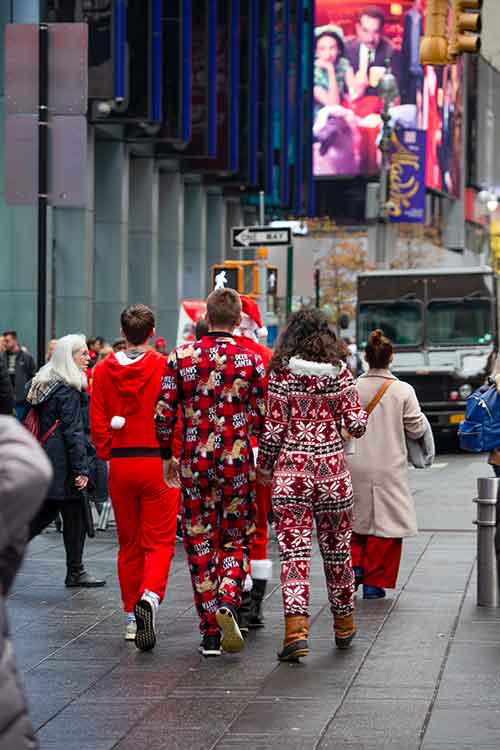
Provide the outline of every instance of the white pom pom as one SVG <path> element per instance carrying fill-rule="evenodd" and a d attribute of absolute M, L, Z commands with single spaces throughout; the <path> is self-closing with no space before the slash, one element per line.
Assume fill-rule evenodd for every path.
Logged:
<path fill-rule="evenodd" d="M 123 428 L 125 424 L 126 421 L 124 417 L 120 416 L 113 416 L 111 420 L 110 425 L 113 430 L 119 430 Z"/>
<path fill-rule="evenodd" d="M 268 331 L 267 327 L 262 327 L 257 330 L 257 336 L 260 338 L 264 338 L 268 336 Z"/>

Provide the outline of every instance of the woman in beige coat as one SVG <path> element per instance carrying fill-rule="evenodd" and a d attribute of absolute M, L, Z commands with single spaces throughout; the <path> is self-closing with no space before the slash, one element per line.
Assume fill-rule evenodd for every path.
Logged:
<path fill-rule="evenodd" d="M 365 355 L 369 366 L 369 372 L 360 377 L 357 383 L 363 407 L 370 413 L 366 434 L 356 442 L 356 452 L 349 459 L 354 491 L 354 506 L 355 518 L 351 548 L 357 586 L 362 582 L 364 599 L 384 598 L 386 588 L 395 588 L 402 551 L 402 538 L 417 534 L 416 513 L 409 486 L 406 436 L 417 439 L 423 436 L 427 426 L 414 390 L 409 384 L 398 380 L 389 370 L 393 357 L 393 344 L 380 330 L 376 330 L 369 337 Z"/>

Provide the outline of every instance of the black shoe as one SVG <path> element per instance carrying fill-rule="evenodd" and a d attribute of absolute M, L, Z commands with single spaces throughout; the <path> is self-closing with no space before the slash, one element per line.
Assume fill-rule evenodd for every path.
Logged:
<path fill-rule="evenodd" d="M 267 581 L 260 579 L 253 579 L 253 587 L 250 593 L 251 597 L 251 609 L 249 614 L 248 623 L 250 629 L 259 629 L 265 627 L 265 622 L 262 611 L 262 606 L 266 588 Z"/>
<path fill-rule="evenodd" d="M 220 633 L 216 635 L 204 635 L 201 643 L 199 649 L 200 653 L 205 657 L 214 657 L 222 655 L 221 646 L 221 638 Z"/>
<path fill-rule="evenodd" d="M 238 625 L 238 611 L 232 604 L 224 603 L 219 608 L 216 613 L 216 617 L 217 623 L 222 632 L 221 647 L 224 652 L 229 653 L 239 653 L 244 647 L 244 639 L 242 634 Z"/>
<path fill-rule="evenodd" d="M 251 592 L 243 592 L 242 597 L 241 603 L 240 607 L 238 611 L 238 622 L 240 630 L 245 638 L 249 631 L 250 617 L 252 609 L 252 603 Z"/>
<path fill-rule="evenodd" d="M 134 608 L 134 612 L 137 626 L 137 631 L 135 639 L 135 644 L 138 649 L 142 651 L 150 651 L 156 646 L 156 615 L 158 607 L 153 598 L 145 592 Z"/>
<path fill-rule="evenodd" d="M 78 571 L 68 571 L 65 581 L 66 588 L 67 587 L 96 588 L 103 587 L 107 581 L 98 579 L 92 576 L 86 571 L 83 569 Z"/>

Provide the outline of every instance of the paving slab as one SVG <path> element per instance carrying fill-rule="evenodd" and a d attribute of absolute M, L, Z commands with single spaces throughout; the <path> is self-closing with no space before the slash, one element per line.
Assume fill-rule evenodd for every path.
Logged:
<path fill-rule="evenodd" d="M 410 472 L 423 533 L 404 542 L 402 563 L 397 588 L 381 601 L 357 601 L 358 634 L 350 651 L 340 652 L 333 646 L 332 619 L 326 596 L 320 557 L 315 547 L 312 565 L 310 655 L 301 665 L 280 665 L 276 658 L 284 628 L 275 541 L 269 546 L 275 565 L 265 604 L 267 628 L 250 635 L 244 653 L 213 660 L 202 660 L 197 650 L 200 638 L 184 551 L 178 543 L 165 602 L 159 613 L 159 640 L 155 652 L 144 654 L 122 640 L 123 622 L 115 567 L 116 535 L 112 529 L 87 542 L 86 556 L 90 570 L 106 576 L 109 584 L 100 590 L 74 591 L 64 588 L 64 553 L 60 535 L 51 530 L 34 541 L 8 604 L 14 643 L 42 748 L 53 750 L 164 750 L 319 750 L 341 748 L 345 750 L 453 750 L 500 747 L 497 701 L 500 693 L 500 610 L 478 609 L 475 605 L 475 535 L 471 523 L 476 474 L 488 472 L 476 457 L 451 456 L 440 462 L 447 465 L 431 472 Z"/>

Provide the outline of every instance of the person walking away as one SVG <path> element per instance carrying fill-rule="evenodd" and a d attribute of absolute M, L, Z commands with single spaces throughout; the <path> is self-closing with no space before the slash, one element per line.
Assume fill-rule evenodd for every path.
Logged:
<path fill-rule="evenodd" d="M 38 535 L 61 514 L 63 521 L 63 537 L 66 554 L 67 572 L 65 582 L 67 587 L 94 588 L 104 586 L 106 581 L 94 577 L 87 572 L 83 564 L 83 554 L 86 534 L 85 491 L 96 489 L 95 450 L 90 438 L 89 413 L 89 398 L 85 390 L 87 385 L 85 373 L 89 357 L 85 337 L 76 333 L 60 338 L 49 361 L 32 380 L 26 400 L 37 412 L 40 424 L 40 436 L 45 450 L 52 464 L 54 475 L 46 500 L 30 524 L 30 540 Z"/>
<path fill-rule="evenodd" d="M 485 384 L 494 385 L 495 385 L 500 396 L 500 358 L 497 351 L 493 350 L 489 356 L 485 369 Z M 497 478 L 500 478 L 500 445 L 499 447 L 490 452 L 488 458 L 488 462 Z"/>
<path fill-rule="evenodd" d="M 250 588 L 246 584 L 239 613 L 239 623 L 241 631 L 245 634 L 249 629 L 258 629 L 264 627 L 265 622 L 262 611 L 267 582 L 272 577 L 272 562 L 268 555 L 269 525 L 268 520 L 271 507 L 271 489 L 270 484 L 257 481 L 255 490 L 256 494 L 256 531 L 252 538 L 250 548 L 250 574 L 247 578 Z M 242 315 L 240 324 L 235 332 L 234 339 L 242 347 L 259 355 L 267 371 L 273 352 L 266 346 L 260 343 L 259 339 L 267 335 L 267 330 L 263 325 L 259 308 L 256 301 L 246 295 L 241 295 L 242 309 Z M 258 443 L 255 435 L 252 439 L 252 445 L 255 457 L 258 452 Z"/>
<path fill-rule="evenodd" d="M 17 332 L 13 330 L 4 331 L 5 351 L 5 357 L 9 375 L 14 392 L 15 400 L 15 409 L 17 417 L 21 422 L 27 411 L 25 399 L 26 393 L 26 385 L 33 377 L 36 371 L 36 366 L 33 356 L 26 350 L 20 346 L 18 339 Z"/>
<path fill-rule="evenodd" d="M 166 339 L 163 337 L 158 337 L 155 341 L 154 347 L 157 352 L 164 356 L 168 356 L 168 352 Z"/>
<path fill-rule="evenodd" d="M 12 642 L 10 638 L 6 608 L 6 600 L 15 577 L 21 565 L 26 545 L 28 524 L 39 508 L 52 478 L 51 465 L 43 451 L 27 430 L 12 417 L 0 416 L 0 526 L 2 530 L 0 538 L 0 704 L 2 708 L 0 715 L 0 750 L 33 750 L 39 747 L 28 713 L 28 709 L 17 671 Z"/>
<path fill-rule="evenodd" d="M 219 288 L 210 294 L 207 301 L 208 334 L 199 341 L 179 347 L 170 354 L 155 417 L 167 481 L 171 481 L 174 464 L 171 458 L 171 446 L 179 405 L 182 410 L 182 452 L 180 471 L 183 508 L 183 540 L 188 557 L 195 602 L 200 620 L 202 639 L 200 650 L 204 656 L 218 656 L 222 651 L 236 653 L 243 648 L 244 642 L 237 620 L 244 583 L 249 569 L 250 536 L 255 532 L 254 464 L 251 437 L 260 433 L 265 411 L 264 394 L 265 372 L 261 357 L 238 345 L 232 335 L 241 318 L 241 301 L 237 291 Z"/>
<path fill-rule="evenodd" d="M 57 339 L 52 339 L 48 342 L 45 360 L 45 362 L 48 362 L 51 358 L 57 344 Z"/>
<path fill-rule="evenodd" d="M 14 396 L 14 392 L 7 368 L 2 358 L 0 356 L 0 414 L 7 415 L 12 415 L 14 410 L 15 401 Z"/>
<path fill-rule="evenodd" d="M 303 310 L 293 314 L 281 336 L 270 364 L 266 420 L 259 446 L 258 468 L 263 477 L 271 477 L 274 520 L 281 561 L 281 578 L 285 620 L 285 636 L 282 650 L 277 657 L 282 661 L 295 661 L 308 654 L 308 641 L 310 584 L 309 580 L 313 524 L 315 519 L 322 558 L 330 606 L 333 616 L 336 645 L 340 648 L 348 648 L 355 634 L 354 609 L 354 575 L 351 564 L 350 543 L 353 515 L 353 500 L 350 474 L 344 450 L 341 432 L 344 425 L 353 437 L 361 437 L 365 431 L 367 416 L 361 405 L 353 377 L 339 357 L 335 334 L 329 329 L 327 317 L 318 310 Z"/>
<path fill-rule="evenodd" d="M 389 370 L 393 357 L 393 344 L 381 330 L 376 330 L 369 335 L 365 353 L 369 371 L 358 379 L 358 388 L 363 406 L 370 412 L 368 427 L 364 436 L 357 444 L 355 454 L 348 458 L 353 481 L 355 518 L 351 549 L 357 584 L 363 583 L 363 598 L 368 599 L 384 598 L 388 589 L 395 589 L 402 551 L 402 539 L 417 534 L 416 513 L 409 486 L 406 437 L 418 439 L 425 433 L 426 424 L 413 387 L 397 379 Z"/>
<path fill-rule="evenodd" d="M 121 315 L 122 334 L 127 342 L 126 350 L 113 353 L 95 367 L 91 403 L 91 430 L 99 458 L 110 462 L 109 487 L 118 533 L 118 573 L 125 616 L 125 640 L 133 640 L 141 651 L 151 650 L 156 644 L 156 618 L 159 606 L 164 599 L 170 567 L 175 547 L 175 527 L 177 507 L 164 483 L 159 447 L 153 417 L 167 360 L 148 346 L 154 334 L 155 319 L 151 310 L 141 303 L 126 308 Z"/>

